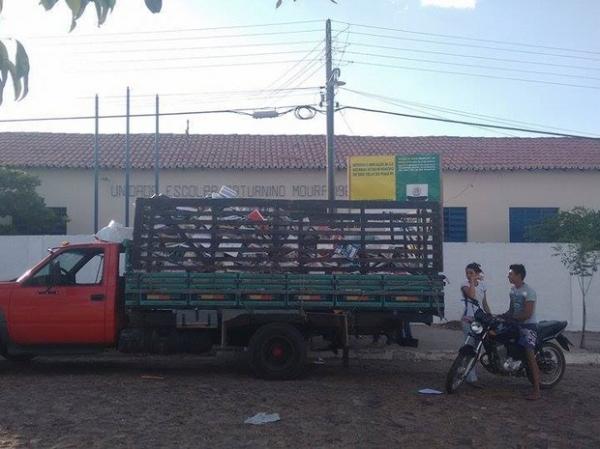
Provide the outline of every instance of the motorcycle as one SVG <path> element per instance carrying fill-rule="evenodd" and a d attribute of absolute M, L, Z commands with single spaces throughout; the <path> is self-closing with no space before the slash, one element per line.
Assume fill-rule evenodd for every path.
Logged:
<path fill-rule="evenodd" d="M 525 349 L 517 343 L 519 336 L 519 331 L 515 322 L 507 319 L 489 314 L 484 311 L 476 300 L 469 300 L 475 307 L 474 319 L 470 324 L 470 330 L 464 345 L 460 349 L 446 377 L 446 393 L 454 393 L 465 381 L 469 373 L 479 361 L 486 370 L 493 374 L 505 376 L 527 377 L 532 383 L 532 377 L 529 371 Z M 562 333 L 567 325 L 567 321 L 540 321 L 538 325 L 537 333 L 538 337 L 535 352 L 536 358 L 540 371 L 540 387 L 545 390 L 553 387 L 560 382 L 565 372 L 566 364 L 563 349 L 569 352 L 569 345 L 574 346 Z"/>

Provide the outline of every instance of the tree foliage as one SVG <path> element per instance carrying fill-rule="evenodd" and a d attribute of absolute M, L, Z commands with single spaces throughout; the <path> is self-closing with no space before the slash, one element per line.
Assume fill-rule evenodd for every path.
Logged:
<path fill-rule="evenodd" d="M 47 208 L 44 201 L 35 190 L 40 184 L 39 178 L 21 171 L 0 167 L 0 223 L 0 235 L 13 234 L 30 235 L 51 233 L 59 226 L 65 224 L 66 218 L 57 216 L 51 209 Z"/>
<path fill-rule="evenodd" d="M 15 101 L 19 101 L 27 95 L 29 88 L 29 75 L 30 69 L 29 58 L 21 42 L 15 39 L 16 45 L 16 53 L 11 58 L 5 44 L 0 40 L 0 106 L 3 101 L 3 95 L 4 89 L 9 77 L 11 78 L 14 86 L 15 94 Z M 78 18 L 82 17 L 89 4 L 94 4 L 99 27 L 105 22 L 108 16 L 115 8 L 117 0 L 63 0 L 69 8 L 72 14 L 71 31 L 76 27 Z M 147 9 L 153 13 L 159 13 L 162 8 L 163 0 L 144 0 Z M 40 0 L 39 3 L 48 11 L 52 9 L 60 0 Z M 275 8 L 279 8 L 282 4 L 284 0 L 276 0 Z M 2 12 L 3 4 L 3 0 L 0 0 L 0 13 Z M 337 4 L 337 0 L 330 0 L 332 2 Z M 13 0 L 16 1 L 25 1 L 23 0 Z"/>
<path fill-rule="evenodd" d="M 600 211 L 577 207 L 570 211 L 561 212 L 556 216 L 548 219 L 532 229 L 532 235 L 539 241 L 549 241 L 558 243 L 552 248 L 557 252 L 553 255 L 559 257 L 562 263 L 572 276 L 576 275 L 582 296 L 583 306 L 583 322 L 580 346 L 584 348 L 585 344 L 586 314 L 586 296 L 589 291 L 593 277 L 600 267 Z"/>
<path fill-rule="evenodd" d="M 19 101 L 27 95 L 29 88 L 29 79 L 30 67 L 28 55 L 20 41 L 16 40 L 16 50 L 14 55 L 10 55 L 7 47 L 4 42 L 0 41 L 0 106 L 3 101 L 3 92 L 9 78 L 11 78 L 14 87 L 15 101 Z M 84 13 L 90 3 L 94 4 L 98 20 L 98 26 L 102 25 L 106 20 L 108 15 L 115 8 L 117 0 L 63 0 L 69 8 L 72 14 L 71 31 L 75 28 L 77 21 Z M 162 5 L 162 0 L 144 0 L 147 7 L 151 12 L 156 13 L 160 12 Z M 47 10 L 51 10 L 60 0 L 40 0 L 40 4 Z M 0 0 L 0 12 L 2 11 L 3 5 L 3 0 Z M 13 0 L 16 1 L 25 1 L 23 0 Z"/>

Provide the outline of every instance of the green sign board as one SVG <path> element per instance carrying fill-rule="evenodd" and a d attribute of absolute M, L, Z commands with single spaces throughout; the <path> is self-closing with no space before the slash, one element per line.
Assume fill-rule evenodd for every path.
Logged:
<path fill-rule="evenodd" d="M 396 155 L 395 163 L 396 167 L 396 199 L 399 201 L 441 201 L 441 189 L 440 160 L 438 154 L 429 154 Z"/>

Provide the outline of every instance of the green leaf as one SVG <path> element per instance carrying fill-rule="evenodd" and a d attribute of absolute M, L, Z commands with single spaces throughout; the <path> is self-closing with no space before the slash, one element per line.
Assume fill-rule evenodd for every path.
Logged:
<path fill-rule="evenodd" d="M 43 5 L 46 10 L 49 10 L 53 8 L 54 6 L 58 1 L 59 0 L 40 0 L 40 4 Z"/>
<path fill-rule="evenodd" d="M 95 4 L 98 18 L 98 26 L 101 26 L 106 20 L 109 12 L 113 10 L 116 0 L 93 0 Z"/>
<path fill-rule="evenodd" d="M 90 1 L 91 0 L 80 0 L 81 4 L 78 14 L 75 16 L 75 20 L 78 20 L 83 14 L 85 10 L 85 9 Z"/>
<path fill-rule="evenodd" d="M 16 71 L 19 82 L 20 83 L 21 78 L 23 81 L 23 91 L 21 96 L 19 100 L 24 98 L 28 93 L 29 88 L 28 84 L 30 68 L 29 58 L 25 49 L 18 39 L 16 42 L 17 47 L 15 61 Z"/>
<path fill-rule="evenodd" d="M 15 101 L 18 101 L 21 96 L 22 89 L 22 85 L 18 76 L 17 75 L 17 70 L 16 65 L 9 61 L 8 64 L 8 70 L 12 78 L 15 94 Z"/>
<path fill-rule="evenodd" d="M 0 41 L 0 80 L 3 86 L 6 82 L 8 74 L 8 63 L 9 61 L 8 52 L 5 45 Z"/>
<path fill-rule="evenodd" d="M 65 0 L 70 9 L 71 9 L 73 17 L 74 17 L 78 16 L 82 6 L 82 1 L 80 0 Z"/>
<path fill-rule="evenodd" d="M 158 13 L 161 11 L 162 5 L 162 0 L 145 0 L 145 3 L 148 9 L 153 13 Z"/>
<path fill-rule="evenodd" d="M 3 93 L 8 77 L 9 63 L 8 52 L 4 44 L 0 40 L 0 106 L 3 101 Z"/>

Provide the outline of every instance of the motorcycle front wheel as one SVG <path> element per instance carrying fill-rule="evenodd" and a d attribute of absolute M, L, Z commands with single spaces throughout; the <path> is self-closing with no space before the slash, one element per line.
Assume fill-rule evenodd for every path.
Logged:
<path fill-rule="evenodd" d="M 476 360 L 476 354 L 472 351 L 461 350 L 451 366 L 446 378 L 446 392 L 449 394 L 456 392 L 466 379 L 468 374 L 474 367 Z"/>
<path fill-rule="evenodd" d="M 560 347 L 553 343 L 549 342 L 545 342 L 536 356 L 537 361 L 540 372 L 540 388 L 545 389 L 550 389 L 560 382 L 564 374 L 566 367 L 566 363 L 564 355 Z M 530 372 L 527 368 L 527 376 L 530 382 L 534 381 Z"/>

